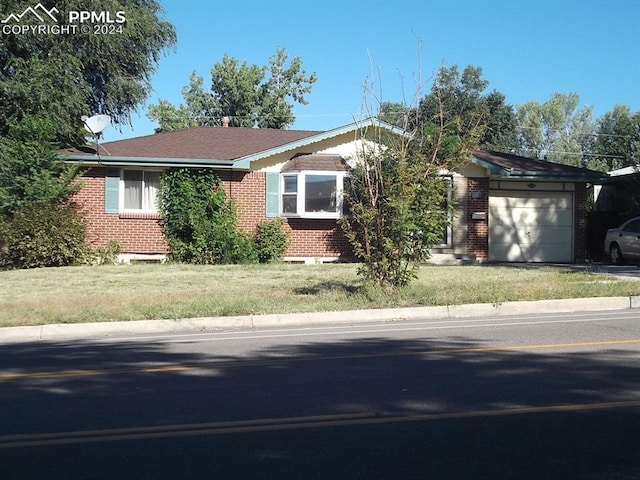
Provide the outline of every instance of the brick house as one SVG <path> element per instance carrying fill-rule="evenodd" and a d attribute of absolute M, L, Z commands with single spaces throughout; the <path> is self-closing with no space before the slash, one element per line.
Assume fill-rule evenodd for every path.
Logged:
<path fill-rule="evenodd" d="M 159 224 L 155 201 L 162 171 L 171 168 L 211 168 L 220 176 L 227 195 L 238 207 L 240 227 L 250 232 L 266 218 L 284 217 L 291 242 L 285 258 L 291 261 L 331 261 L 349 254 L 350 249 L 336 221 L 342 214 L 343 180 L 363 143 L 375 138 L 375 129 L 382 128 L 402 136 L 402 130 L 377 120 L 369 119 L 326 131 L 256 129 L 236 127 L 199 127 L 105 143 L 98 146 L 64 150 L 61 155 L 69 161 L 82 163 L 87 169 L 82 178 L 83 188 L 74 196 L 74 201 L 86 218 L 90 244 L 97 248 L 112 239 L 121 243 L 123 259 L 164 257 L 168 252 Z M 436 257 L 461 258 L 482 261 L 539 261 L 572 262 L 582 260 L 585 254 L 587 184 L 600 176 L 597 172 L 494 152 L 478 150 L 464 171 L 451 173 L 451 199 L 459 211 L 443 236 L 443 243 L 432 250 Z"/>

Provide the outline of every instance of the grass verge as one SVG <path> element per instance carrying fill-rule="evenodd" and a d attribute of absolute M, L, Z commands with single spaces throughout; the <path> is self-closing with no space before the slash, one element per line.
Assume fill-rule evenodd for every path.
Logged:
<path fill-rule="evenodd" d="M 304 312 L 435 305 L 453 305 L 471 303 L 503 303 L 507 301 L 640 295 L 640 282 L 556 268 L 521 268 L 506 266 L 425 266 L 420 269 L 418 278 L 408 287 L 399 289 L 389 296 L 376 289 L 363 285 L 353 264 L 330 264 L 310 266 L 280 264 L 260 265 L 200 266 L 167 264 L 163 265 L 132 265 L 56 268 L 0 272 L 0 326 L 37 325 L 41 324 L 176 318 Z"/>

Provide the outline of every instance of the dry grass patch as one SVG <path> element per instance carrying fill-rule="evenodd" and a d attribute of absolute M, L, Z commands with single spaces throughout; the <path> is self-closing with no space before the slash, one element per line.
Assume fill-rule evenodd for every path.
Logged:
<path fill-rule="evenodd" d="M 502 303 L 508 301 L 607 296 L 640 295 L 640 282 L 551 268 L 524 268 L 489 266 L 424 266 L 413 284 L 389 296 L 374 288 L 364 286 L 356 274 L 356 265 L 348 264 L 306 266 L 300 265 L 196 266 L 171 264 L 167 265 L 132 265 L 59 268 L 0 272 L 0 326 L 127 320 L 302 312 L 427 305 L 451 305 L 467 303 Z"/>

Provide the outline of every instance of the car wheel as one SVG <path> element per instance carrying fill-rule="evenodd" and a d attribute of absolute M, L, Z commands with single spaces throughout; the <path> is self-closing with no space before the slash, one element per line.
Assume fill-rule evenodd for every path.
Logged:
<path fill-rule="evenodd" d="M 609 257 L 612 264 L 617 265 L 619 265 L 623 263 L 623 256 L 620 248 L 618 244 L 616 243 L 612 243 L 610 247 Z"/>

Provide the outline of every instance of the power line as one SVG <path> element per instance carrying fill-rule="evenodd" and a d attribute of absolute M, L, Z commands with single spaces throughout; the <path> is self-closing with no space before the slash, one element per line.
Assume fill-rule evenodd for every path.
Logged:
<path fill-rule="evenodd" d="M 318 113 L 314 114 L 294 114 L 294 118 L 316 118 L 339 117 L 345 117 L 362 119 L 370 117 L 370 114 L 358 113 Z M 610 137 L 616 138 L 635 139 L 636 135 L 624 135 L 590 132 L 572 132 L 572 135 L 579 136 Z M 268 115 L 226 115 L 229 117 L 239 119 L 253 119 L 268 118 Z M 534 127 L 516 126 L 516 129 L 525 130 L 540 130 Z M 548 129 L 547 132 L 555 132 L 562 133 L 562 131 L 557 129 Z M 636 139 L 640 140 L 640 135 L 638 135 Z"/>
<path fill-rule="evenodd" d="M 605 137 L 609 137 L 631 139 L 636 139 L 640 140 L 640 135 L 625 135 L 611 134 L 591 132 L 570 132 L 576 136 L 593 136 L 598 137 L 600 136 Z M 533 127 L 518 126 L 515 128 L 522 130 L 531 130 L 542 131 L 544 135 L 544 130 Z M 555 129 L 547 129 L 547 132 L 555 133 L 553 132 L 563 133 L 561 130 Z"/>

